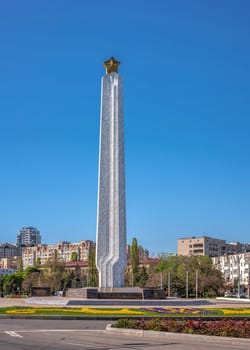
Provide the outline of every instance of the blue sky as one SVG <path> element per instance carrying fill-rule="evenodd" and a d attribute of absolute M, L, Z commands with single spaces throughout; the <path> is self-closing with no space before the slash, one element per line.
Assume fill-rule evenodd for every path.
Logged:
<path fill-rule="evenodd" d="M 100 83 L 104 70 L 102 62 L 112 56 L 123 62 L 119 71 L 123 77 L 124 89 L 125 138 L 128 243 L 134 237 L 154 255 L 163 252 L 176 252 L 178 238 L 205 235 L 233 241 L 250 242 L 250 84 L 250 2 L 246 0 L 136 0 L 117 1 L 109 0 L 41 0 L 13 0 L 0 3 L 0 160 L 0 242 L 15 242 L 17 232 L 21 227 L 31 225 L 40 229 L 43 243 L 54 243 L 60 240 L 77 241 L 84 239 L 95 239 L 100 107 Z"/>

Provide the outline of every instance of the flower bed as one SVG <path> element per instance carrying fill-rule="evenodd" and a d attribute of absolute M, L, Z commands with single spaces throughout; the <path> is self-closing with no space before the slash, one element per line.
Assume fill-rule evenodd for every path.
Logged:
<path fill-rule="evenodd" d="M 122 319 L 115 322 L 112 327 L 119 328 L 128 328 L 150 330 L 168 332 L 173 332 L 191 334 L 209 335 L 218 336 L 231 337 L 246 338 L 250 338 L 250 320 L 238 320 L 234 319 L 222 320 L 216 320 L 206 321 L 201 319 L 193 320 L 180 320 L 157 318 L 148 320 Z"/>
<path fill-rule="evenodd" d="M 250 316 L 250 308 L 240 308 L 214 309 L 208 308 L 210 309 L 194 308 L 182 308 L 162 307 L 151 307 L 147 308 L 144 308 L 140 309 L 143 310 L 149 314 L 155 315 L 156 314 L 168 316 L 198 316 L 202 317 L 211 316 Z"/>
<path fill-rule="evenodd" d="M 150 313 L 150 312 L 154 313 L 168 316 L 169 315 L 187 315 L 202 316 L 217 315 L 221 315 L 221 313 L 219 310 L 215 310 L 191 308 L 173 308 L 155 307 L 151 307 L 149 308 L 142 308 L 142 310 L 143 310 Z"/>
<path fill-rule="evenodd" d="M 28 298 L 28 295 L 26 294 L 11 294 L 3 296 L 6 298 L 15 298 L 13 299 L 20 298 Z"/>
<path fill-rule="evenodd" d="M 24 314 L 31 315 L 29 314 L 38 315 L 46 315 L 50 316 L 54 315 L 71 316 L 99 316 L 97 315 L 104 316 L 146 316 L 147 312 L 139 309 L 134 309 L 122 308 L 118 309 L 88 308 L 55 308 L 51 307 L 47 308 L 43 307 L 8 307 L 0 309 L 0 314 L 21 315 L 26 315 Z"/>
<path fill-rule="evenodd" d="M 18 306 L 14 307 L 10 307 L 0 308 L 0 314 L 25 315 L 25 314 L 42 315 L 85 316 L 127 316 L 156 317 L 160 317 L 164 318 L 169 317 L 176 317 L 181 318 L 190 316 L 199 318 L 206 317 L 231 317 L 243 316 L 250 317 L 250 309 L 243 308 L 227 309 L 214 309 L 192 308 L 181 308 L 163 307 L 155 308 L 157 307 L 139 308 L 95 308 L 87 307 L 81 308 L 59 307 L 45 307 L 41 306 L 33 307 L 25 307 Z"/>

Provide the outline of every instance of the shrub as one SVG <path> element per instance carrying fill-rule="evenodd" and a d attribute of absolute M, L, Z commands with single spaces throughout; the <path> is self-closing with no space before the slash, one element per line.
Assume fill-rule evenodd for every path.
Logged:
<path fill-rule="evenodd" d="M 157 318 L 142 320 L 131 320 L 127 319 L 119 320 L 113 325 L 114 327 L 125 328 L 131 328 L 149 330 L 183 333 L 209 335 L 231 337 L 250 338 L 250 320 L 238 320 L 234 319 L 220 320 L 209 320 L 209 321 L 200 319 L 194 320 L 180 320 Z"/>
<path fill-rule="evenodd" d="M 135 326 L 137 325 L 137 321 L 132 319 L 120 319 L 116 321 L 114 325 L 112 325 L 112 327 L 115 326 L 117 328 L 131 328 L 135 329 L 140 327 Z"/>

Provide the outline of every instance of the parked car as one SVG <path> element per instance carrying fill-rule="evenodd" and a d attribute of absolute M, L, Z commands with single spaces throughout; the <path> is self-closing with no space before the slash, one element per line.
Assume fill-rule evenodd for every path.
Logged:
<path fill-rule="evenodd" d="M 247 298 L 247 295 L 245 294 L 240 294 L 240 298 Z"/>
<path fill-rule="evenodd" d="M 247 295 L 243 293 L 238 294 L 238 293 L 227 292 L 223 295 L 226 297 L 237 298 L 247 298 Z"/>

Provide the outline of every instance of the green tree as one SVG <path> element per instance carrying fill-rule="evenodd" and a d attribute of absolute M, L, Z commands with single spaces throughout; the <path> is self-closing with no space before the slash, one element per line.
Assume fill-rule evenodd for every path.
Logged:
<path fill-rule="evenodd" d="M 97 270 L 95 260 L 96 262 L 96 250 L 92 247 L 90 247 L 88 253 L 88 272 L 87 285 L 90 287 L 96 287 L 97 285 Z"/>
<path fill-rule="evenodd" d="M 132 272 L 133 284 L 135 284 L 135 286 L 138 282 L 139 264 L 139 255 L 137 239 L 133 237 L 130 252 L 130 259 Z"/>
<path fill-rule="evenodd" d="M 13 273 L 6 276 L 3 284 L 3 292 L 5 295 L 8 294 L 20 294 L 22 286 L 23 279 L 23 273 L 21 272 L 15 272 L 17 273 Z"/>
<path fill-rule="evenodd" d="M 37 267 L 41 266 L 41 259 L 39 256 L 36 261 L 35 266 Z"/>
<path fill-rule="evenodd" d="M 72 252 L 71 255 L 71 261 L 74 262 L 78 261 L 78 256 L 77 252 Z"/>
<path fill-rule="evenodd" d="M 67 288 L 71 288 L 72 286 L 72 279 L 73 281 L 75 274 L 74 276 L 74 271 L 69 271 L 65 270 L 62 275 L 62 281 L 61 279 L 62 289 L 63 293 L 65 293 L 65 291 Z"/>
<path fill-rule="evenodd" d="M 83 278 L 80 267 L 77 265 L 74 270 L 71 275 L 70 284 L 71 284 L 71 288 L 79 288 L 83 287 Z"/>
<path fill-rule="evenodd" d="M 165 273 L 170 273 L 171 277 L 171 294 L 177 292 L 180 296 L 184 297 L 186 294 L 186 275 L 188 271 L 188 290 L 190 296 L 195 296 L 196 292 L 196 276 L 198 276 L 198 292 L 199 296 L 213 296 L 219 294 L 223 287 L 224 280 L 222 275 L 219 271 L 214 268 L 211 258 L 207 256 L 192 257 L 182 256 L 170 256 L 160 258 L 160 261 L 157 267 L 157 271 Z M 166 284 L 162 287 L 167 287 L 166 282 L 163 283 Z"/>
<path fill-rule="evenodd" d="M 23 277 L 22 284 L 22 288 L 21 288 L 23 293 L 30 294 L 31 290 L 32 287 L 37 286 L 38 286 L 38 282 L 41 274 L 41 272 L 39 268 L 35 266 L 29 266 L 23 271 L 22 275 Z"/>
<path fill-rule="evenodd" d="M 0 295 L 3 296 L 3 287 L 5 280 L 6 276 L 2 275 L 4 276 L 0 276 Z"/>
<path fill-rule="evenodd" d="M 39 282 L 40 280 L 41 272 L 35 269 L 32 271 L 30 271 L 27 275 L 25 272 L 24 277 L 24 279 L 22 283 L 22 291 L 27 294 L 29 295 L 31 292 L 32 287 L 36 287 L 40 286 Z"/>
<path fill-rule="evenodd" d="M 140 287 L 145 287 L 146 284 L 149 278 L 149 276 L 146 270 L 145 266 L 142 266 L 142 267 L 138 273 L 137 272 L 136 280 L 136 284 Z"/>
<path fill-rule="evenodd" d="M 22 258 L 21 258 L 18 268 L 19 272 L 23 272 L 23 263 Z"/>
<path fill-rule="evenodd" d="M 40 283 L 44 286 L 50 287 L 52 293 L 56 291 L 64 289 L 63 288 L 63 278 L 65 270 L 65 267 L 63 262 L 58 259 L 58 254 L 57 250 L 55 250 L 53 258 L 49 259 L 46 264 L 43 265 L 42 273 L 40 276 Z"/>
<path fill-rule="evenodd" d="M 25 277 L 30 275 L 31 274 L 35 272 L 40 272 L 40 269 L 34 266 L 28 266 L 25 270 L 23 275 L 24 277 L 25 279 Z"/>

